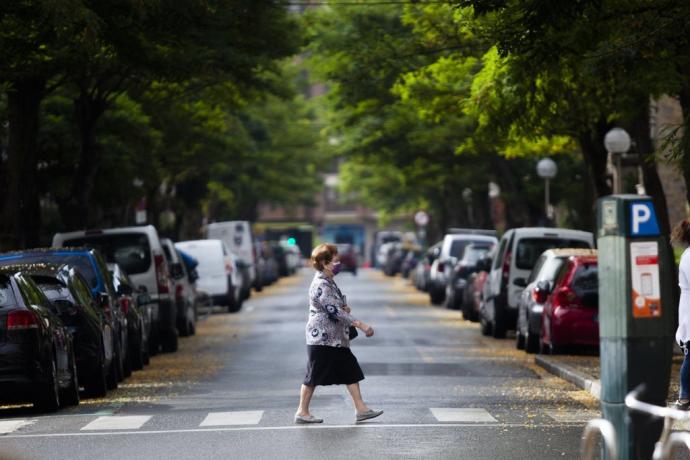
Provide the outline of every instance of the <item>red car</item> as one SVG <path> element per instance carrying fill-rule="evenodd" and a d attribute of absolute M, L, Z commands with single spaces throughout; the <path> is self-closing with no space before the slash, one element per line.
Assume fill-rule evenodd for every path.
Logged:
<path fill-rule="evenodd" d="M 357 274 L 358 261 L 357 254 L 352 244 L 337 244 L 338 253 L 339 259 L 341 263 L 341 271 L 348 271 L 355 275 Z"/>
<path fill-rule="evenodd" d="M 556 353 L 561 349 L 571 345 L 582 346 L 599 346 L 598 299 L 598 269 L 597 258 L 594 254 L 587 256 L 573 256 L 569 258 L 560 271 L 544 305 L 542 316 L 540 344 L 540 353 Z"/>

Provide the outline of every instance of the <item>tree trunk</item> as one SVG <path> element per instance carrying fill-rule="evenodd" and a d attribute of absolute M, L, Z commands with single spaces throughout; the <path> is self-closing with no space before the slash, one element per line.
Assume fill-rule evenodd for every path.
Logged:
<path fill-rule="evenodd" d="M 499 155 L 492 155 L 496 180 L 501 189 L 501 194 L 506 205 L 506 216 L 507 228 L 521 227 L 530 225 L 531 221 L 529 208 L 524 198 L 524 188 L 512 167 L 509 160 Z"/>
<path fill-rule="evenodd" d="M 682 110 L 684 123 L 681 142 L 682 153 L 681 162 L 680 161 L 683 176 L 686 184 L 686 199 L 690 204 L 690 130 L 687 122 L 690 121 L 690 86 L 687 85 L 682 87 L 679 93 L 679 99 Z"/>
<path fill-rule="evenodd" d="M 71 229 L 85 228 L 91 223 L 89 219 L 92 215 L 89 206 L 90 199 L 95 183 L 99 167 L 102 161 L 103 152 L 96 142 L 95 132 L 97 123 L 107 107 L 107 102 L 101 98 L 91 96 L 83 89 L 79 96 L 74 102 L 76 119 L 80 134 L 80 154 L 76 172 L 73 178 L 68 209 L 66 225 Z"/>
<path fill-rule="evenodd" d="M 591 185 L 595 193 L 595 198 L 609 195 L 613 192 L 606 180 L 607 175 L 606 166 L 608 155 L 603 142 L 606 133 L 611 126 L 603 120 L 600 120 L 597 124 L 594 132 L 589 131 L 581 133 L 578 137 L 578 140 L 587 169 Z"/>
<path fill-rule="evenodd" d="M 45 93 L 45 81 L 41 79 L 27 79 L 13 82 L 7 94 L 9 129 L 7 151 L 7 167 L 4 177 L 7 182 L 7 189 L 4 197 L 2 219 L 0 223 L 1 228 L 0 247 L 4 249 L 16 249 L 37 246 L 39 242 L 40 216 L 40 206 L 37 185 L 37 143 L 40 105 Z"/>

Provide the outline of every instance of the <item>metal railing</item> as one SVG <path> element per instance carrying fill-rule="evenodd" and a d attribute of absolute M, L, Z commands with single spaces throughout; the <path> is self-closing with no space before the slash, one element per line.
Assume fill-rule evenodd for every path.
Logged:
<path fill-rule="evenodd" d="M 581 444 L 582 460 L 593 460 L 596 451 L 598 435 L 602 438 L 609 460 L 618 460 L 618 449 L 617 438 L 614 426 L 607 420 L 599 418 L 589 421 L 585 428 Z"/>
<path fill-rule="evenodd" d="M 684 411 L 669 407 L 662 407 L 639 400 L 639 396 L 645 391 L 644 385 L 640 385 L 626 396 L 625 404 L 629 409 L 655 417 L 664 419 L 664 426 L 660 437 L 655 445 L 652 460 L 666 460 L 671 458 L 680 451 L 684 449 L 690 451 L 690 432 L 672 432 L 675 422 L 690 420 L 690 411 Z M 581 445 L 582 460 L 594 459 L 597 435 L 601 435 L 609 460 L 618 460 L 617 436 L 615 430 L 611 423 L 603 419 L 593 419 L 586 425 Z"/>

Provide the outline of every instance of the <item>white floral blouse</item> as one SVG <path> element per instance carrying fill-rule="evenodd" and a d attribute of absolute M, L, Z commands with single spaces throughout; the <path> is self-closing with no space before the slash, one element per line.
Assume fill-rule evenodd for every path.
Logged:
<path fill-rule="evenodd" d="M 337 347 L 349 347 L 349 327 L 356 319 L 341 308 L 347 304 L 346 298 L 340 291 L 334 281 L 318 270 L 309 288 L 309 317 L 306 327 L 306 339 L 307 345 L 321 345 Z"/>

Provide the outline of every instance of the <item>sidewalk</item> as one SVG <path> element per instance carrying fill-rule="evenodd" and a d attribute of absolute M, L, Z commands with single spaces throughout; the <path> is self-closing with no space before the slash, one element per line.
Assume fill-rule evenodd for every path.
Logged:
<path fill-rule="evenodd" d="M 598 399 L 600 399 L 600 367 L 599 356 L 576 355 L 535 355 L 535 363 L 549 372 L 585 390 Z M 671 373 L 671 382 L 667 399 L 670 402 L 677 400 L 678 388 L 678 377 L 681 364 L 684 356 L 674 355 Z"/>

